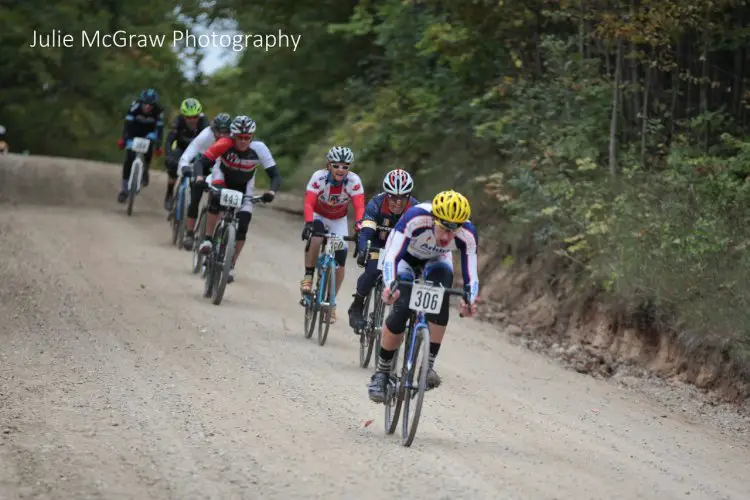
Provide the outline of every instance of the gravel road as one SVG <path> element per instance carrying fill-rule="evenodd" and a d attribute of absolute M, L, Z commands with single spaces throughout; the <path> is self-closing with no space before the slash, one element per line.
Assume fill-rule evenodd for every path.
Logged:
<path fill-rule="evenodd" d="M 339 318 L 324 347 L 302 337 L 302 310 L 297 301 L 303 251 L 298 217 L 265 208 L 257 208 L 235 282 L 218 308 L 202 297 L 202 281 L 190 272 L 191 254 L 172 248 L 161 201 L 164 179 L 156 173 L 129 218 L 115 200 L 119 169 L 111 165 L 48 158 L 12 156 L 0 161 L 0 426 L 0 498 L 264 499 L 404 497 L 454 499 L 750 499 L 747 439 L 675 412 L 615 384 L 578 374 L 510 342 L 491 326 L 454 315 L 437 366 L 445 385 L 428 394 L 416 440 L 411 448 L 400 447 L 399 436 L 384 436 L 382 407 L 368 401 L 366 389 L 370 371 L 359 368 L 357 342 L 345 323 L 345 312 L 358 269 L 350 258 Z"/>

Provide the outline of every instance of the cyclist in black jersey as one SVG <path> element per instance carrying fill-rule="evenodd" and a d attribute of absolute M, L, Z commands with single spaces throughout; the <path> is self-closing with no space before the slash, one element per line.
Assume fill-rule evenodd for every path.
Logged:
<path fill-rule="evenodd" d="M 149 184 L 149 173 L 152 155 L 160 156 L 162 154 L 161 143 L 163 137 L 164 117 L 163 109 L 159 104 L 159 95 L 155 89 L 149 88 L 141 92 L 138 100 L 132 102 L 124 119 L 124 125 L 121 138 L 117 142 L 119 149 L 123 149 L 132 138 L 139 137 L 148 138 L 151 142 L 151 147 L 144 156 L 144 168 L 142 180 L 143 188 Z M 122 174 L 122 186 L 117 198 L 119 203 L 125 203 L 128 193 L 128 182 L 135 153 L 128 148 L 123 165 Z"/>
<path fill-rule="evenodd" d="M 180 158 L 185 150 L 192 141 L 204 129 L 209 126 L 209 121 L 202 112 L 202 105 L 196 98 L 187 98 L 181 103 L 180 114 L 172 120 L 166 140 L 166 157 L 165 164 L 168 176 L 164 205 L 165 210 L 171 210 L 174 194 L 174 186 L 178 177 L 177 171 Z"/>

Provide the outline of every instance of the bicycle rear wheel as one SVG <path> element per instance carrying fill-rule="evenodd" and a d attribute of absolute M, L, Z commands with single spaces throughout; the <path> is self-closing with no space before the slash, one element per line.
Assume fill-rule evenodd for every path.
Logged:
<path fill-rule="evenodd" d="M 230 270 L 231 270 L 235 250 L 236 230 L 234 223 L 225 224 L 221 240 L 214 272 L 216 273 L 214 277 L 217 281 L 213 296 L 213 304 L 218 306 L 221 302 L 227 285 Z"/>
<path fill-rule="evenodd" d="M 411 368 L 404 372 L 404 400 L 402 422 L 402 444 L 407 447 L 411 445 L 415 437 L 417 430 L 427 384 L 427 375 L 429 368 L 429 355 L 430 339 L 429 330 L 425 327 L 420 327 L 415 331 L 414 346 Z M 416 385 L 414 383 L 415 374 L 417 378 Z"/>
<path fill-rule="evenodd" d="M 335 307 L 336 293 L 336 267 L 335 263 L 331 262 L 327 274 L 328 278 L 325 290 L 323 294 L 324 300 L 328 305 L 325 311 L 321 311 L 318 327 L 318 342 L 319 346 L 323 346 L 326 342 L 330 326 L 331 316 L 332 309 Z"/>

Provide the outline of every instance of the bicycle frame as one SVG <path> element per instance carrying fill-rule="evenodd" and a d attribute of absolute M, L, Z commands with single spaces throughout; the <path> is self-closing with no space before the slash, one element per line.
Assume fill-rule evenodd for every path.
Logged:
<path fill-rule="evenodd" d="M 183 199 L 187 196 L 188 204 L 190 203 L 191 189 L 193 181 L 192 177 L 188 177 L 183 175 L 180 183 L 178 188 L 177 195 L 175 213 L 175 220 L 180 221 L 184 218 L 184 214 L 182 213 L 183 205 Z"/>
<path fill-rule="evenodd" d="M 145 166 L 143 153 L 135 153 L 135 157 L 131 165 L 128 187 L 129 191 L 139 193 L 141 187 L 144 164 Z"/>

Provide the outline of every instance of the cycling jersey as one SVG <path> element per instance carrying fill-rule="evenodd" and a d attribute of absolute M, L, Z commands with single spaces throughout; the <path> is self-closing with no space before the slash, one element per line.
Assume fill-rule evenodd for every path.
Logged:
<path fill-rule="evenodd" d="M 420 203 L 414 197 L 410 197 L 401 214 L 395 214 L 390 211 L 387 201 L 387 193 L 380 193 L 371 199 L 366 207 L 358 244 L 358 249 L 365 249 L 368 239 L 371 243 L 371 249 L 381 249 L 384 245 L 390 232 L 384 231 L 376 231 L 376 226 L 388 227 L 393 228 L 404 213 L 410 208 Z"/>
<path fill-rule="evenodd" d="M 168 156 L 172 149 L 172 143 L 176 141 L 175 149 L 185 150 L 188 146 L 204 129 L 209 127 L 209 120 L 201 113 L 197 122 L 195 129 L 191 129 L 182 115 L 175 116 L 171 123 L 169 132 L 166 141 L 166 151 Z"/>
<path fill-rule="evenodd" d="M 142 103 L 139 101 L 134 101 L 131 105 L 125 117 L 125 121 L 122 138 L 126 140 L 136 137 L 146 137 L 150 132 L 155 132 L 157 137 L 154 146 L 159 148 L 163 137 L 164 115 L 162 108 L 157 104 L 153 104 L 150 112 L 146 113 L 142 108 Z"/>
<path fill-rule="evenodd" d="M 229 186 L 246 186 L 249 181 L 254 179 L 257 164 L 261 164 L 266 170 L 276 166 L 275 161 L 266 145 L 259 141 L 252 141 L 246 151 L 240 151 L 236 149 L 232 138 L 225 137 L 217 140 L 200 156 L 201 171 L 195 174 L 204 176 L 212 165 L 219 159 L 218 165 L 212 171 L 214 183 L 220 182 Z"/>
<path fill-rule="evenodd" d="M 477 297 L 479 289 L 477 262 L 478 237 L 475 227 L 468 221 L 456 232 L 454 240 L 446 247 L 438 247 L 434 232 L 434 219 L 431 212 L 431 203 L 421 203 L 405 212 L 391 232 L 386 243 L 382 279 L 385 286 L 389 286 L 396 279 L 399 266 L 402 262 L 413 268 L 422 266 L 429 261 L 441 260 L 452 267 L 451 253 L 456 250 L 460 251 L 462 272 L 464 284 L 469 286 L 471 303 Z"/>
<path fill-rule="evenodd" d="M 305 222 L 312 222 L 315 213 L 327 219 L 334 220 L 346 217 L 350 199 L 354 207 L 356 220 L 362 220 L 365 210 L 364 193 L 361 178 L 353 172 L 348 172 L 344 179 L 339 183 L 334 182 L 328 170 L 322 169 L 315 172 L 309 180 L 304 201 L 304 214 Z"/>
<path fill-rule="evenodd" d="M 205 127 L 198 135 L 195 139 L 193 139 L 184 151 L 179 160 L 179 167 L 180 171 L 184 167 L 190 166 L 199 154 L 204 153 L 216 140 L 213 130 L 209 127 Z M 216 159 L 217 162 L 221 160 Z"/>

